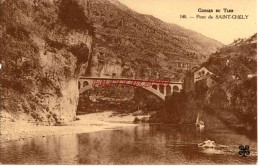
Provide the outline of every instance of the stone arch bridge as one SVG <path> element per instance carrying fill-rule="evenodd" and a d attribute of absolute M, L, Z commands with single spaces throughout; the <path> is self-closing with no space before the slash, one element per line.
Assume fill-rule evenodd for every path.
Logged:
<path fill-rule="evenodd" d="M 174 91 L 179 92 L 182 88 L 182 82 L 168 82 L 167 84 L 163 84 L 163 85 L 158 83 L 158 80 L 149 80 L 145 81 L 141 80 L 137 80 L 129 78 L 110 78 L 90 77 L 85 77 L 81 76 L 78 80 L 78 84 L 79 92 L 82 93 L 88 90 L 97 88 L 98 87 L 103 87 L 114 86 L 116 87 L 121 84 L 125 86 L 126 87 L 140 87 L 147 90 L 151 92 L 159 97 L 164 100 L 166 96 L 170 96 L 173 92 Z"/>

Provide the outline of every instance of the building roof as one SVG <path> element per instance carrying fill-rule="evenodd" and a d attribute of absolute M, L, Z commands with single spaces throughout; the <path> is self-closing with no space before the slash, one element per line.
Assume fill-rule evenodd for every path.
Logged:
<path fill-rule="evenodd" d="M 209 71 L 209 72 L 213 74 L 212 72 L 205 67 L 203 67 L 205 66 L 201 67 L 195 70 L 194 72 L 196 72 L 204 68 L 205 69 Z"/>

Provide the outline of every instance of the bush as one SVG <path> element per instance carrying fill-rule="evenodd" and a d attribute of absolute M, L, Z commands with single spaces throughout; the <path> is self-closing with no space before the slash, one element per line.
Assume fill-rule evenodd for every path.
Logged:
<path fill-rule="evenodd" d="M 94 34 L 95 28 L 93 27 L 93 23 L 90 23 L 90 22 L 86 16 L 83 8 L 74 0 L 62 0 L 62 1 L 59 7 L 60 11 L 59 12 L 59 17 L 64 24 L 70 28 L 75 29 L 83 30 L 83 31 L 87 29 L 88 30 L 90 34 Z"/>

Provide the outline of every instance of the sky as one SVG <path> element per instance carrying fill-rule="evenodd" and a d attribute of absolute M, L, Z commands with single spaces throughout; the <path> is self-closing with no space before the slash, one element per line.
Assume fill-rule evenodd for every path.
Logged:
<path fill-rule="evenodd" d="M 257 9 L 256 0 L 119 0 L 119 1 L 135 11 L 139 13 L 152 15 L 157 18 L 169 23 L 173 23 L 181 26 L 187 29 L 190 29 L 200 33 L 208 37 L 218 40 L 224 44 L 228 44 L 233 43 L 234 39 L 241 38 L 247 38 L 251 36 L 257 32 Z M 202 16 L 217 15 L 245 15 L 249 15 L 247 19 L 197 19 L 196 16 L 198 15 Z M 215 11 L 212 13 L 198 12 L 198 8 L 205 9 L 212 9 Z M 223 8 L 233 9 L 233 12 L 227 13 L 224 12 Z M 180 15 L 184 15 L 185 13 L 188 19 L 180 19 Z M 220 13 L 215 12 L 216 9 L 221 9 Z M 194 18 L 188 18 L 193 16 Z"/>

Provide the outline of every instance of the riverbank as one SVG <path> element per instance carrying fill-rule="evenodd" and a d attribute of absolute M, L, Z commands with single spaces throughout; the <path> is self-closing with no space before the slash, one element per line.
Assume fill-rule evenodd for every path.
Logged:
<path fill-rule="evenodd" d="M 65 135 L 79 133 L 86 133 L 112 129 L 119 127 L 128 126 L 134 126 L 137 124 L 131 124 L 136 117 L 140 118 L 145 116 L 134 116 L 131 114 L 116 114 L 111 111 L 105 111 L 107 112 L 93 113 L 82 115 L 76 116 L 80 119 L 69 123 L 62 126 L 42 126 L 34 124 L 29 123 L 24 121 L 5 119 L 6 118 L 1 119 L 1 142 L 5 142 L 17 140 L 21 140 L 34 137 L 43 137 L 51 135 Z"/>

